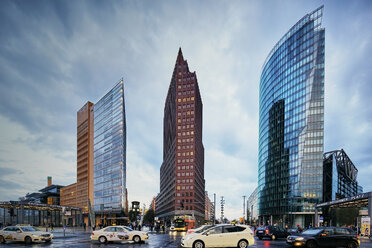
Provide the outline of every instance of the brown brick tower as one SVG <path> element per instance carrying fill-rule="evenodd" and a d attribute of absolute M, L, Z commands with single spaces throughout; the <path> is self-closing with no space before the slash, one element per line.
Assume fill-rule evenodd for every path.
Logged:
<path fill-rule="evenodd" d="M 180 216 L 187 215 L 194 216 L 200 224 L 204 222 L 205 206 L 204 153 L 204 149 L 202 141 L 202 102 L 195 72 L 190 72 L 187 61 L 183 58 L 182 52 L 180 47 L 173 73 L 166 100 L 164 111 L 163 161 L 160 171 L 160 192 L 156 200 L 156 213 L 158 217 L 164 219 L 168 222 L 172 221 L 175 216 Z"/>
<path fill-rule="evenodd" d="M 88 224 L 88 198 L 93 205 L 93 131 L 94 122 L 93 111 L 93 103 L 87 102 L 77 113 L 77 182 L 62 188 L 60 192 L 61 198 L 61 205 L 66 206 L 70 206 L 82 208 L 85 223 Z"/>

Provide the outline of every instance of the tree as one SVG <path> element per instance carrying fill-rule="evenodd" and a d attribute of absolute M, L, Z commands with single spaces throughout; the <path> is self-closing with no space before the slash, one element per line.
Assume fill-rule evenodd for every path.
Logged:
<path fill-rule="evenodd" d="M 154 223 L 155 213 L 153 209 L 149 209 L 144 216 L 143 223 L 144 224 L 152 224 Z"/>

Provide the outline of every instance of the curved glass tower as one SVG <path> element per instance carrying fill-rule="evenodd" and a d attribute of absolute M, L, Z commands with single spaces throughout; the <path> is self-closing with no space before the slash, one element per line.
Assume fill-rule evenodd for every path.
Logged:
<path fill-rule="evenodd" d="M 321 25 L 323 6 L 303 17 L 285 34 L 270 52 L 263 66 L 260 82 L 259 129 L 258 206 L 261 223 L 267 223 L 292 226 L 299 224 L 303 227 L 314 223 L 314 204 L 322 200 L 322 196 L 324 105 L 324 38 L 325 32 Z"/>

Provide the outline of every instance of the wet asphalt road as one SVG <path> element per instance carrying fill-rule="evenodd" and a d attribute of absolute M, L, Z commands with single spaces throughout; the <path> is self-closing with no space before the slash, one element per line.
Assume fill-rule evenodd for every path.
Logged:
<path fill-rule="evenodd" d="M 84 247 L 95 248 L 99 247 L 106 248 L 118 248 L 116 247 L 125 248 L 161 248 L 165 247 L 174 248 L 180 248 L 180 241 L 182 237 L 181 235 L 158 234 L 154 233 L 150 234 L 149 240 L 139 244 L 135 244 L 132 242 L 112 243 L 104 244 L 100 244 L 96 241 L 92 242 L 88 233 L 78 233 L 65 238 L 59 237 L 55 238 L 51 243 L 42 243 L 34 244 L 27 246 L 23 243 L 17 242 L 8 242 L 5 244 L 0 244 L 0 247 L 46 247 L 56 248 L 69 247 Z M 250 247 L 264 248 L 277 247 L 289 247 L 286 243 L 285 239 L 271 241 L 273 240 L 256 240 L 256 244 Z M 361 246 L 359 246 L 363 248 L 372 247 L 372 243 L 369 241 L 362 241 Z"/>

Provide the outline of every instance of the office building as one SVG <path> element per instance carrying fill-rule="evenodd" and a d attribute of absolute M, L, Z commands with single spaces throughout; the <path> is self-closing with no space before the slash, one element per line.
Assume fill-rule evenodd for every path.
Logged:
<path fill-rule="evenodd" d="M 323 166 L 323 202 L 327 202 L 337 200 L 344 198 L 355 196 L 362 193 L 363 189 L 358 183 L 357 178 L 358 170 L 343 149 L 337 150 L 328 152 L 324 154 Z"/>
<path fill-rule="evenodd" d="M 61 191 L 61 206 L 70 206 L 80 208 L 81 207 L 85 222 L 88 226 L 88 200 L 93 201 L 93 130 L 94 121 L 93 108 L 94 104 L 88 101 L 77 113 L 77 182 L 62 188 Z"/>
<path fill-rule="evenodd" d="M 124 216 L 127 210 L 126 173 L 126 128 L 124 92 L 124 83 L 121 79 L 111 90 L 94 105 L 94 202 L 94 211 L 99 214 L 109 215 L 111 220 Z M 111 224 L 118 222 L 111 221 Z"/>
<path fill-rule="evenodd" d="M 321 24 L 323 11 L 323 6 L 301 18 L 284 36 L 283 36 L 270 52 L 264 63 L 260 80 L 259 107 L 259 128 L 258 205 L 259 217 L 262 224 L 267 223 L 292 226 L 296 225 L 307 226 L 314 223 L 314 204 L 321 202 L 323 198 L 323 153 L 324 111 L 324 43 L 325 31 Z"/>
<path fill-rule="evenodd" d="M 258 219 L 258 197 L 257 199 L 258 193 L 258 188 L 255 188 L 255 189 L 249 197 L 247 201 L 247 205 L 248 213 L 249 213 L 247 219 L 249 224 L 252 225 L 257 225 Z"/>
<path fill-rule="evenodd" d="M 156 200 L 156 212 L 157 216 L 169 223 L 173 220 L 175 216 L 186 215 L 194 216 L 198 224 L 204 223 L 205 207 L 204 153 L 204 149 L 202 141 L 202 100 L 200 94 L 196 73 L 189 71 L 188 63 L 183 57 L 181 49 L 179 49 L 178 55 L 174 69 L 165 104 L 163 126 L 164 124 L 163 141 L 163 161 L 160 171 L 160 192 Z"/>

